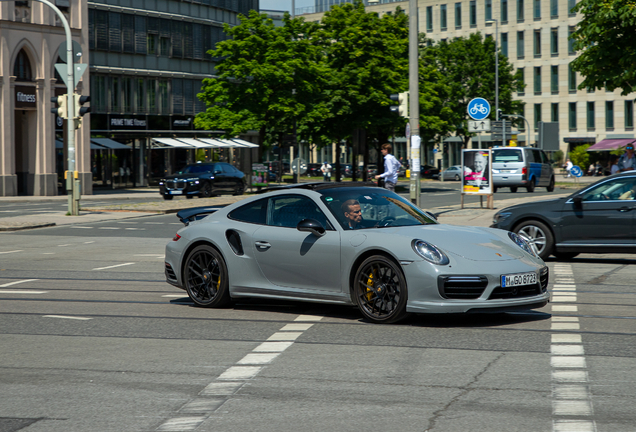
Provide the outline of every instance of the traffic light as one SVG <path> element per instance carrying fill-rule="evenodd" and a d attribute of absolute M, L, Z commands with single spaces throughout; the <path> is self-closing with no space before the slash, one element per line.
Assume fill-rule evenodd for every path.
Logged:
<path fill-rule="evenodd" d="M 83 107 L 82 105 L 87 102 L 90 102 L 90 96 L 85 96 L 78 94 L 74 93 L 73 96 L 74 97 L 75 109 L 74 128 L 78 130 L 81 125 L 81 117 L 90 111 L 90 107 Z"/>
<path fill-rule="evenodd" d="M 58 105 L 56 107 L 52 107 L 51 112 L 58 115 L 60 118 L 67 119 L 68 110 L 67 105 L 67 94 L 57 96 L 51 98 L 51 102 Z"/>
<path fill-rule="evenodd" d="M 397 112 L 400 116 L 409 118 L 408 109 L 408 105 L 409 93 L 407 92 L 396 94 L 391 94 L 390 97 L 391 100 L 399 102 L 399 105 L 394 106 L 390 106 L 390 110 L 393 112 Z"/>
<path fill-rule="evenodd" d="M 74 94 L 75 110 L 75 115 L 78 117 L 84 116 L 85 114 L 90 112 L 90 107 L 83 107 L 84 103 L 90 102 L 90 96 L 86 96 L 77 94 Z"/>
<path fill-rule="evenodd" d="M 497 112 L 497 119 L 495 120 L 500 120 L 502 117 L 503 116 L 502 109 L 498 109 Z"/>

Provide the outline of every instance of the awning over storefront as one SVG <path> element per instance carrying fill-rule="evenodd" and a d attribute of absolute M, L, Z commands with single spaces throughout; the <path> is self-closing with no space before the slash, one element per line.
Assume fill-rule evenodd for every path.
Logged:
<path fill-rule="evenodd" d="M 260 145 L 256 144 L 237 138 L 232 138 L 231 141 L 232 141 L 246 147 L 251 148 L 258 148 L 259 146 Z"/>
<path fill-rule="evenodd" d="M 131 150 L 131 147 L 118 142 L 108 138 L 91 138 L 91 142 L 100 146 L 107 149 L 118 150 Z"/>
<path fill-rule="evenodd" d="M 617 139 L 605 139 L 593 145 L 586 150 L 589 151 L 611 151 L 625 146 L 629 143 L 635 142 L 636 140 L 632 138 L 619 138 Z"/>
<path fill-rule="evenodd" d="M 92 142 L 90 144 L 90 149 L 93 150 L 104 150 L 107 148 L 98 145 Z M 64 148 L 64 144 L 63 141 L 55 139 L 56 149 L 62 149 Z"/>
<path fill-rule="evenodd" d="M 227 148 L 227 146 L 223 143 L 215 139 L 209 138 L 199 138 L 197 139 L 215 148 Z"/>
<path fill-rule="evenodd" d="M 152 147 L 158 149 L 165 148 L 189 148 L 191 149 L 195 147 L 185 143 L 185 142 L 170 138 L 152 138 L 152 142 L 160 144 Z"/>
<path fill-rule="evenodd" d="M 212 148 L 215 147 L 198 139 L 190 138 L 178 138 L 177 140 L 196 148 Z"/>

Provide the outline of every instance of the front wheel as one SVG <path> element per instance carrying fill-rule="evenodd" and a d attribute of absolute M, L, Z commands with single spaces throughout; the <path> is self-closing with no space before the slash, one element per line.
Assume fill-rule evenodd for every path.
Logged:
<path fill-rule="evenodd" d="M 513 231 L 534 246 L 536 251 L 543 260 L 547 259 L 550 255 L 554 246 L 554 239 L 552 233 L 546 225 L 538 221 L 530 220 L 522 223 L 515 227 Z"/>
<path fill-rule="evenodd" d="M 210 184 L 211 183 L 207 182 L 203 184 L 200 190 L 200 194 L 199 194 L 201 198 L 207 198 L 211 197 L 212 193 L 212 189 Z"/>
<path fill-rule="evenodd" d="M 364 317 L 374 323 L 393 323 L 401 320 L 406 317 L 407 290 L 405 278 L 398 266 L 391 260 L 380 254 L 366 259 L 359 267 L 354 280 L 354 290 L 355 300 Z"/>
<path fill-rule="evenodd" d="M 244 193 L 245 187 L 241 184 L 237 184 L 233 192 L 233 195 L 237 196 L 239 195 L 243 195 Z"/>
<path fill-rule="evenodd" d="M 218 251 L 209 245 L 201 245 L 191 251 L 186 260 L 183 278 L 186 290 L 189 296 L 196 305 L 207 307 L 217 307 L 222 306 L 230 302 L 228 274 L 226 265 L 224 259 Z"/>

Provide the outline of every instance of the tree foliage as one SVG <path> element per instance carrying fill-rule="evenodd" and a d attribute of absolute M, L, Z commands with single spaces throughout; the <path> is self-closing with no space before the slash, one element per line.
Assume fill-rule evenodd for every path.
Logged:
<path fill-rule="evenodd" d="M 636 45 L 634 41 L 636 37 L 636 3 L 632 0 L 580 0 L 573 10 L 582 15 L 583 19 L 579 22 L 574 32 L 571 36 L 575 42 L 574 47 L 580 54 L 572 63 L 573 69 L 581 73 L 585 78 L 579 86 L 580 89 L 589 88 L 605 89 L 612 91 L 618 88 L 622 89 L 622 95 L 626 95 L 636 90 Z"/>
<path fill-rule="evenodd" d="M 454 131 L 467 142 L 470 134 L 467 128 L 467 110 L 468 104 L 474 97 L 482 97 L 491 102 L 491 117 L 495 118 L 495 73 L 496 67 L 495 54 L 495 41 L 490 37 L 482 38 L 481 33 L 475 33 L 465 37 L 460 37 L 449 40 L 442 40 L 422 49 L 421 56 L 425 64 L 437 70 L 441 77 L 440 89 L 444 90 L 440 119 L 444 134 Z M 512 96 L 513 92 L 523 85 L 521 75 L 513 72 L 513 67 L 501 52 L 497 51 L 499 58 L 499 108 L 506 114 L 520 114 L 522 106 L 521 101 L 513 101 Z"/>
<path fill-rule="evenodd" d="M 589 164 L 590 154 L 586 151 L 591 145 L 581 145 L 576 147 L 569 153 L 569 157 L 573 164 L 580 167 L 584 171 L 586 171 Z"/>

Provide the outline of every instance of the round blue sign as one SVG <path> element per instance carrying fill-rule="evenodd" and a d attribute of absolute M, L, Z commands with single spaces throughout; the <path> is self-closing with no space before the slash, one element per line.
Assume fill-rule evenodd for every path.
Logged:
<path fill-rule="evenodd" d="M 584 174 L 583 173 L 582 169 L 578 166 L 573 166 L 570 170 L 571 175 L 572 175 L 576 177 L 580 177 Z"/>
<path fill-rule="evenodd" d="M 469 103 L 467 109 L 469 116 L 475 120 L 482 120 L 488 117 L 490 113 L 490 106 L 488 101 L 482 98 L 473 98 Z"/>

